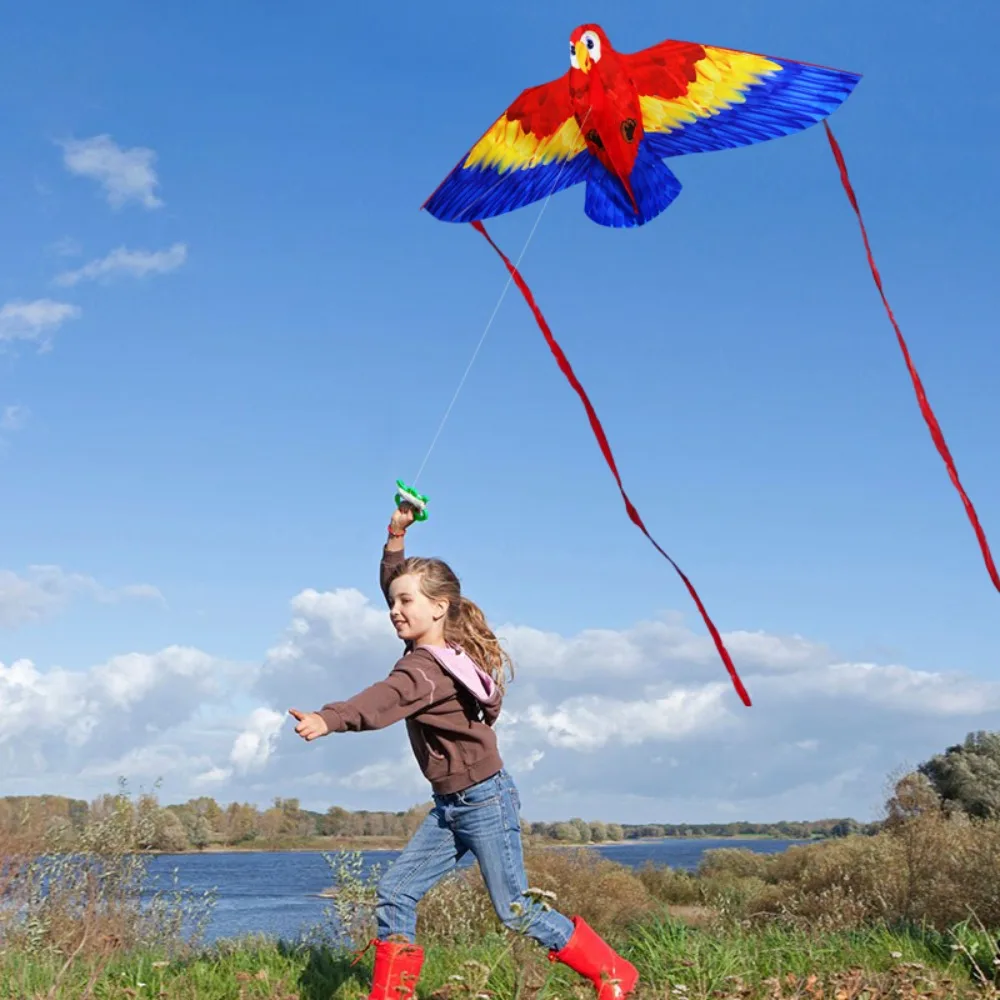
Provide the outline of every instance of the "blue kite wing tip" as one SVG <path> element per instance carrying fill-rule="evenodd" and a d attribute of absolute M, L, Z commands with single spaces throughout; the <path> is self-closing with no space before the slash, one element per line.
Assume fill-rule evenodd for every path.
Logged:
<path fill-rule="evenodd" d="M 544 199 L 584 181 L 592 158 L 585 150 L 567 159 L 542 163 L 528 168 L 500 169 L 493 167 L 464 166 L 464 161 L 450 173 L 422 206 L 433 216 L 441 221 L 467 223 L 500 216 Z"/>

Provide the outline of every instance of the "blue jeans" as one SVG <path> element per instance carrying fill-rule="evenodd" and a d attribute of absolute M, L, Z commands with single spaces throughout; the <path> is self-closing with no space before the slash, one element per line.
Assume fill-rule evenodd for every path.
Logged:
<path fill-rule="evenodd" d="M 378 885 L 376 914 L 379 940 L 399 935 L 412 944 L 416 938 L 416 905 L 435 884 L 452 871 L 469 851 L 476 859 L 499 919 L 510 929 L 526 933 L 548 949 L 563 950 L 575 928 L 568 918 L 525 895 L 528 885 L 524 867 L 519 814 L 520 800 L 512 778 L 504 771 L 459 793 L 433 796 L 435 805 L 395 863 L 390 867 Z"/>

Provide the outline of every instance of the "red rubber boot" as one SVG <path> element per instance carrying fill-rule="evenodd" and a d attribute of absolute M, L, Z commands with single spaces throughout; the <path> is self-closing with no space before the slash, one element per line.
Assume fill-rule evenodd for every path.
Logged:
<path fill-rule="evenodd" d="M 597 990 L 597 1000 L 622 1000 L 633 992 L 639 977 L 635 967 L 615 952 L 582 918 L 575 916 L 573 920 L 575 929 L 571 939 L 560 952 L 549 951 L 550 961 L 563 963 L 592 982 Z"/>
<path fill-rule="evenodd" d="M 369 1000 L 412 1000 L 424 959 L 424 953 L 422 948 L 413 944 L 384 941 L 375 941 L 375 957 L 372 984 Z"/>

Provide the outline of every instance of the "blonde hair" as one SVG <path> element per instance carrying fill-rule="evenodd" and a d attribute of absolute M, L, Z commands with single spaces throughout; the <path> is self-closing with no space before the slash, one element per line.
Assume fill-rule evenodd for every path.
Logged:
<path fill-rule="evenodd" d="M 505 692 L 507 671 L 513 680 L 514 668 L 512 660 L 490 628 L 483 612 L 474 602 L 462 595 L 459 579 L 447 563 L 437 558 L 409 557 L 402 562 L 392 576 L 393 580 L 403 575 L 413 575 L 419 579 L 421 592 L 431 601 L 445 600 L 449 603 L 444 628 L 445 642 L 460 648 L 492 677 L 501 693 Z"/>

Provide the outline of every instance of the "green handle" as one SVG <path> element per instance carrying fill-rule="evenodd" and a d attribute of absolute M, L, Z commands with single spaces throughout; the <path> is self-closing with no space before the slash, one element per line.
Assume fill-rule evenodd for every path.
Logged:
<path fill-rule="evenodd" d="M 396 480 L 398 491 L 395 495 L 395 502 L 398 508 L 405 502 L 415 509 L 414 521 L 426 521 L 428 517 L 426 506 L 429 502 L 428 497 L 417 492 L 408 486 L 401 480 Z"/>

